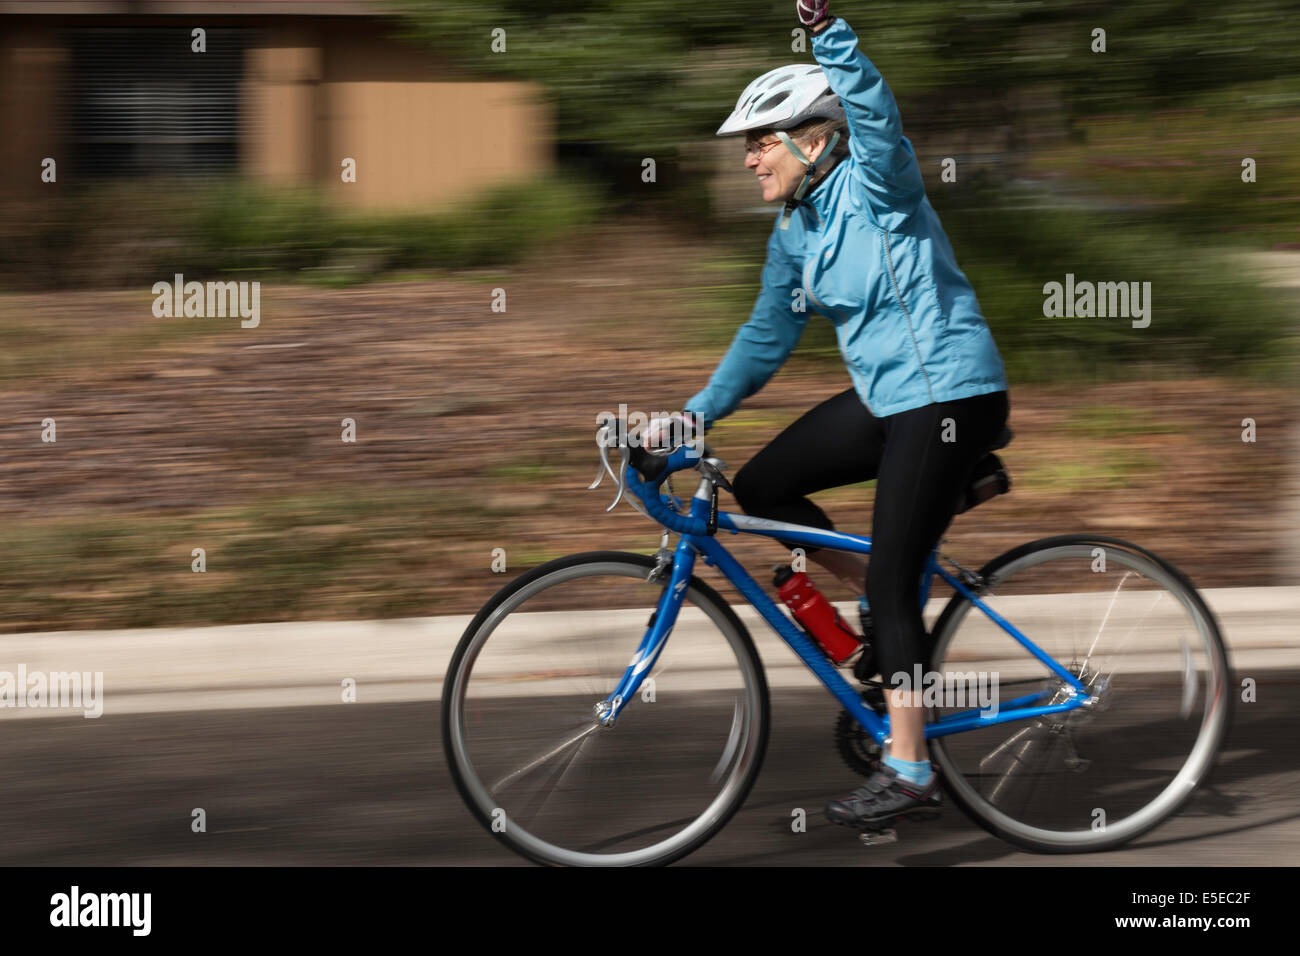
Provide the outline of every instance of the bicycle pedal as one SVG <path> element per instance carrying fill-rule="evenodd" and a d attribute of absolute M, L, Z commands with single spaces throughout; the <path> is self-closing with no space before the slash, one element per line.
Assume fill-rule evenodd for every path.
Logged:
<path fill-rule="evenodd" d="M 893 828 L 887 828 L 876 830 L 869 829 L 861 832 L 859 838 L 863 845 L 870 846 L 884 845 L 898 842 L 897 831 Z"/>
<path fill-rule="evenodd" d="M 874 823 L 864 823 L 857 825 L 864 838 L 869 834 L 891 831 L 902 821 L 925 821 L 937 819 L 942 816 L 942 807 L 917 807 L 895 815 L 889 818 L 879 820 Z"/>

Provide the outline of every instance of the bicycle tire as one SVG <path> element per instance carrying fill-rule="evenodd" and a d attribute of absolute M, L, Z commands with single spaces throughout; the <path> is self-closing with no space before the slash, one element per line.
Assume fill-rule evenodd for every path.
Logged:
<path fill-rule="evenodd" d="M 931 739 L 932 754 L 943 773 L 944 788 L 955 805 L 988 832 L 1020 848 L 1042 853 L 1097 852 L 1117 848 L 1156 827 L 1179 811 L 1212 770 L 1231 723 L 1233 679 L 1228 654 L 1216 619 L 1190 580 L 1171 564 L 1149 551 L 1117 538 L 1077 534 L 1051 537 L 1024 544 L 992 560 L 980 571 L 992 594 L 1019 571 L 1045 563 L 1053 556 L 1093 554 L 1098 547 L 1111 559 L 1122 555 L 1121 565 L 1142 573 L 1154 571 L 1155 581 L 1169 588 L 1194 623 L 1208 668 L 1202 693 L 1200 726 L 1191 749 L 1172 780 L 1151 801 L 1124 818 L 1119 825 L 1055 831 L 1019 821 L 987 799 L 959 767 L 956 755 L 963 733 Z M 936 621 L 928 671 L 934 672 L 947 660 L 973 605 L 959 593 L 952 598 Z M 1068 726 L 1068 719 L 1053 715 L 1039 724 Z M 1187 690 L 1188 651 L 1184 651 L 1183 698 Z M 1029 721 L 1015 721 L 999 725 L 1003 728 L 1023 727 Z M 1106 694 L 1113 692 L 1112 671 L 1105 682 Z M 1017 623 L 1013 614 L 1006 615 L 1013 625 Z M 1019 648 L 1008 635 L 1005 640 Z M 1063 730 L 1052 731 L 1059 738 Z"/>

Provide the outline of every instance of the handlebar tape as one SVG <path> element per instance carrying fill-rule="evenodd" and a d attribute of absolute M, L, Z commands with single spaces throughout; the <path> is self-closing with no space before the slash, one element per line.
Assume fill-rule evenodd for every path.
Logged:
<path fill-rule="evenodd" d="M 684 446 L 667 456 L 654 455 L 638 447 L 631 448 L 629 460 L 630 466 L 626 477 L 628 487 L 640 498 L 651 516 L 669 529 L 683 535 L 707 535 L 712 533 L 706 521 L 674 512 L 668 508 L 660 494 L 658 485 L 671 473 L 691 466 L 686 454 L 690 449 Z"/>

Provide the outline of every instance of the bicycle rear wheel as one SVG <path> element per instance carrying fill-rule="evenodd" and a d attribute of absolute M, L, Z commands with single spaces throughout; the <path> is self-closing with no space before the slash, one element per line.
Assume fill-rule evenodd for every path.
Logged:
<path fill-rule="evenodd" d="M 989 590 L 981 599 L 1085 684 L 1093 701 L 1077 709 L 934 738 L 931 745 L 950 797 L 981 826 L 1015 845 L 1038 852 L 1088 852 L 1114 848 L 1146 832 L 1177 811 L 1211 769 L 1229 724 L 1232 692 L 1227 653 L 1215 619 L 1191 583 L 1171 565 L 1135 545 L 1105 537 L 1070 535 L 1031 542 L 994 560 L 981 571 Z M 1000 711 L 1016 698 L 1039 695 L 1033 705 L 1059 703 L 1069 698 L 1068 685 L 959 594 L 936 621 L 930 670 L 940 674 L 987 675 L 988 700 Z M 967 709 L 947 701 L 930 712 L 932 719 Z"/>
<path fill-rule="evenodd" d="M 746 629 L 716 591 L 692 577 L 677 622 L 653 671 L 611 728 L 601 725 L 594 706 L 611 694 L 632 659 L 666 583 L 649 583 L 652 558 L 618 552 L 594 552 L 557 559 L 528 572 L 493 596 L 469 625 L 450 663 L 443 693 L 443 735 L 448 764 L 459 790 L 477 819 L 512 850 L 537 862 L 565 865 L 664 865 L 695 850 L 719 830 L 743 802 L 761 767 L 769 724 L 768 694 L 760 660 Z"/>

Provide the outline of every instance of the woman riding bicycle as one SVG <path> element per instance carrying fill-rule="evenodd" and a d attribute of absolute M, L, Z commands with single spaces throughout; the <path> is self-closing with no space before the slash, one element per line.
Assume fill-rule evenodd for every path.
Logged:
<path fill-rule="evenodd" d="M 717 135 L 746 135 L 746 167 L 755 172 L 765 201 L 785 202 L 768 242 L 760 294 L 748 322 L 741 327 L 707 386 L 684 405 L 692 426 L 708 428 L 765 385 L 794 349 L 806 324 L 805 299 L 833 322 L 853 387 L 821 403 L 790 425 L 734 476 L 735 497 L 747 514 L 830 530 L 834 524 L 806 495 L 828 488 L 876 479 L 870 566 L 858 556 L 807 548 L 808 556 L 866 598 L 873 619 L 879 669 L 887 680 L 925 662 L 928 641 L 918 601 L 924 560 L 950 524 L 971 469 L 1003 431 L 1009 409 L 1004 367 L 971 285 L 955 262 L 950 244 L 926 196 L 922 176 L 890 90 L 847 23 L 827 12 L 827 0 L 799 0 L 797 14 L 810 31 L 817 65 L 801 64 L 771 70 L 749 84 Z M 833 822 L 857 825 L 881 822 L 939 804 L 937 775 L 928 760 L 920 690 L 896 680 L 887 697 L 892 738 L 880 769 L 849 797 L 828 803 L 827 815 Z"/>

